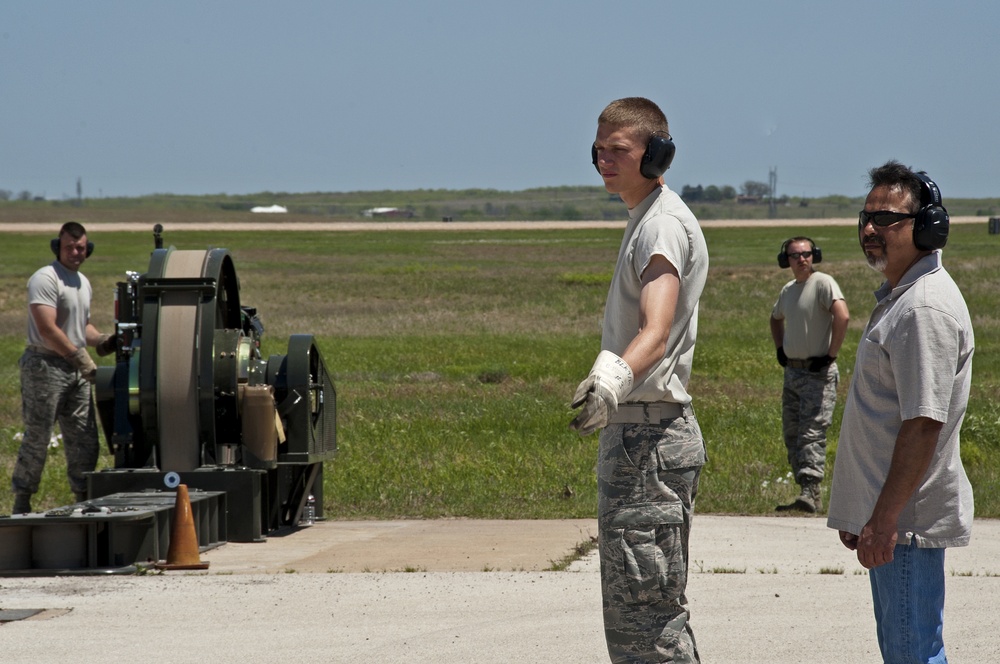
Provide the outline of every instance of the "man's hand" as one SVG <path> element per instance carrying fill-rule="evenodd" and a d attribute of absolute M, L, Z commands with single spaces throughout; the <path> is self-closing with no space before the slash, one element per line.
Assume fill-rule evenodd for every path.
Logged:
<path fill-rule="evenodd" d="M 82 378 L 91 383 L 95 383 L 97 367 L 93 361 L 85 347 L 81 347 L 65 358 L 76 369 L 80 372 Z"/>
<path fill-rule="evenodd" d="M 777 360 L 780 366 L 786 367 L 788 359 L 783 349 L 783 346 L 777 346 L 776 352 Z"/>
<path fill-rule="evenodd" d="M 818 372 L 833 363 L 836 359 L 836 358 L 828 354 L 821 357 L 809 357 L 809 372 Z"/>
<path fill-rule="evenodd" d="M 840 530 L 842 531 L 838 531 L 840 540 L 848 549 L 853 551 L 857 549 L 857 545 L 858 537 L 852 533 Z"/>
<path fill-rule="evenodd" d="M 98 355 L 102 357 L 115 353 L 117 349 L 117 337 L 109 334 L 102 334 L 95 345 L 95 349 Z"/>
<path fill-rule="evenodd" d="M 602 351 L 598 356 L 589 375 L 578 387 L 574 395 L 571 407 L 576 408 L 582 405 L 582 411 L 571 421 L 569 428 L 579 432 L 581 436 L 586 436 L 598 429 L 607 426 L 611 417 L 618 410 L 618 405 L 632 389 L 634 379 L 632 370 L 622 358 L 609 351 Z"/>
<path fill-rule="evenodd" d="M 898 537 L 896 520 L 890 520 L 882 523 L 873 516 L 862 529 L 856 540 L 856 551 L 858 559 L 862 566 L 869 569 L 891 562 L 894 557 L 894 550 Z"/>
<path fill-rule="evenodd" d="M 899 523 L 900 516 L 925 477 L 931 464 L 944 424 L 927 417 L 917 417 L 903 421 L 896 438 L 889 470 L 871 515 L 854 540 L 856 553 L 859 561 L 867 570 L 893 561 L 895 547 L 898 541 Z"/>

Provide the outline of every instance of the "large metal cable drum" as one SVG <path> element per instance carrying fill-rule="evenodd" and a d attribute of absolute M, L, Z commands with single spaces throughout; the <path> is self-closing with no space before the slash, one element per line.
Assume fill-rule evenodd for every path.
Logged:
<path fill-rule="evenodd" d="M 311 498 L 315 501 L 317 517 L 323 518 L 323 464 L 336 455 L 336 389 L 312 334 L 295 334 L 289 338 L 287 354 L 262 358 L 260 343 L 265 329 L 254 307 L 241 306 L 239 284 L 232 258 L 226 249 L 190 250 L 164 249 L 158 242 L 146 273 L 126 272 L 126 281 L 117 283 L 115 317 L 118 342 L 115 367 L 99 367 L 95 391 L 98 413 L 116 466 L 88 476 L 88 492 L 96 496 L 161 488 L 170 477 L 196 489 L 226 491 L 228 534 L 240 541 L 255 541 L 270 529 L 295 523 Z"/>
<path fill-rule="evenodd" d="M 213 249 L 205 251 L 164 249 L 155 251 L 144 283 L 143 332 L 144 351 L 141 359 L 140 382 L 143 428 L 153 448 L 155 463 L 162 471 L 188 472 L 215 458 L 215 365 L 213 358 L 216 334 L 226 329 L 238 330 L 240 326 L 238 283 L 232 261 L 225 249 Z"/>
<path fill-rule="evenodd" d="M 178 472 L 192 470 L 200 465 L 198 438 L 197 398 L 199 365 L 197 355 L 199 305 L 200 295 L 196 292 L 163 292 L 160 304 L 156 356 L 157 363 L 156 376 L 157 410 L 161 470 Z M 167 262 L 164 277 L 171 278 L 203 276 L 202 271 L 206 252 L 192 251 L 174 251 Z"/>

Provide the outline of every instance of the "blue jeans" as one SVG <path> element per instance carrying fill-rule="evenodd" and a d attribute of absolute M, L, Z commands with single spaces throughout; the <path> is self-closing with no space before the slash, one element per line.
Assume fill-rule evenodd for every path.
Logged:
<path fill-rule="evenodd" d="M 879 645 L 885 664 L 947 664 L 942 634 L 945 593 L 944 559 L 945 548 L 918 548 L 914 538 L 909 545 L 896 545 L 893 562 L 869 570 Z"/>

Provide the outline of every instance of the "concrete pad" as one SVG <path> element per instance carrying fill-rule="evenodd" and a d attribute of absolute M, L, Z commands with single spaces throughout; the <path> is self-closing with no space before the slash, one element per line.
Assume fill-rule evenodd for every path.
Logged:
<path fill-rule="evenodd" d="M 2 609 L 47 608 L 50 618 L 4 623 L 0 629 L 4 662 L 61 663 L 66 661 L 128 663 L 156 658 L 174 662 L 271 662 L 292 659 L 305 661 L 455 664 L 505 662 L 608 662 L 601 626 L 599 575 L 596 554 L 588 555 L 563 572 L 528 571 L 531 566 L 548 564 L 549 553 L 517 559 L 505 548 L 532 550 L 549 535 L 548 550 L 570 551 L 587 533 L 588 520 L 561 527 L 550 522 L 486 522 L 450 520 L 404 523 L 412 526 L 392 528 L 390 522 L 323 524 L 259 544 L 225 545 L 202 556 L 215 559 L 208 572 L 172 572 L 140 576 L 0 578 Z M 694 628 L 704 662 L 789 664 L 793 663 L 862 664 L 879 662 L 867 574 L 820 517 L 731 517 L 698 515 L 695 520 L 689 593 Z M 945 639 L 951 664 L 980 664 L 999 660 L 1000 634 L 995 628 L 1000 602 L 1000 521 L 976 520 L 972 546 L 948 550 Z M 422 571 L 406 573 L 327 573 L 324 566 L 347 558 L 319 560 L 342 545 L 367 541 L 370 559 L 390 570 L 439 564 L 441 553 L 408 548 L 413 542 L 452 541 L 469 565 L 524 567 L 525 571 Z M 398 558 L 382 557 L 382 548 L 402 549 Z M 309 560 L 318 573 L 305 573 Z M 475 544 L 484 535 L 490 546 Z M 502 537 L 487 531 L 497 526 Z"/>
<path fill-rule="evenodd" d="M 596 519 L 518 521 L 512 520 L 440 519 L 435 520 L 367 521 L 326 521 L 284 532 L 261 543 L 230 543 L 202 554 L 202 560 L 209 561 L 213 572 L 247 573 L 302 572 L 354 572 L 437 571 L 457 572 L 510 571 L 540 571 L 548 569 L 572 552 L 577 544 L 597 536 Z"/>

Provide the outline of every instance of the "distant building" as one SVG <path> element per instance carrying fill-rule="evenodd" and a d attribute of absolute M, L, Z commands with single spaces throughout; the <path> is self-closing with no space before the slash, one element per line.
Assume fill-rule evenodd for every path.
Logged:
<path fill-rule="evenodd" d="M 380 218 L 384 217 L 393 218 L 411 218 L 415 215 L 412 209 L 402 209 L 394 207 L 377 207 L 362 211 L 362 215 L 367 218 Z"/>
<path fill-rule="evenodd" d="M 276 204 L 269 206 L 257 206 L 250 209 L 250 212 L 255 213 L 287 213 L 287 208 Z"/>

